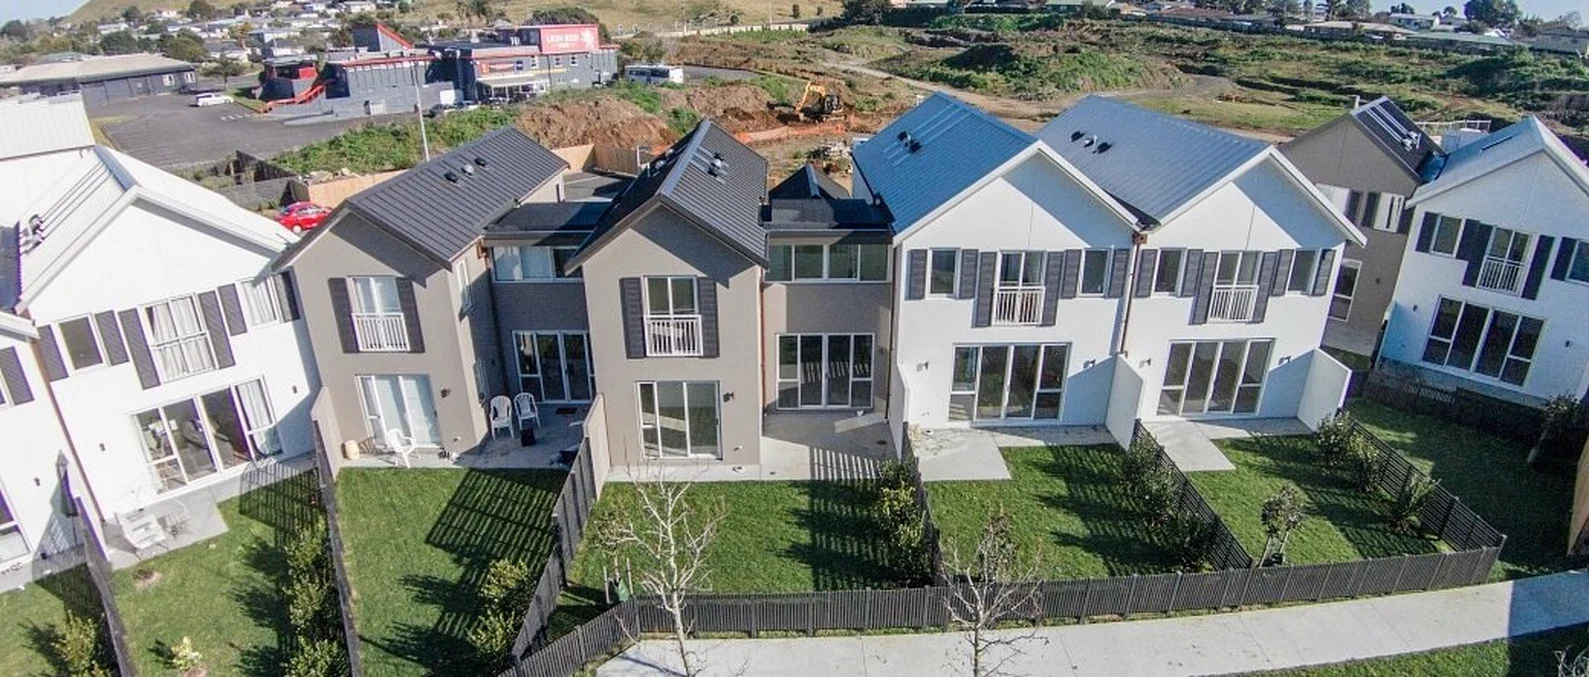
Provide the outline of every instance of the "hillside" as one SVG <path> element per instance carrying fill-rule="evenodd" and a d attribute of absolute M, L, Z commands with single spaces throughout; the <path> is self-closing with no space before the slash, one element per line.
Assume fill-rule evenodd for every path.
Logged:
<path fill-rule="evenodd" d="M 493 0 L 492 5 L 501 14 L 514 21 L 522 20 L 538 9 L 576 5 L 592 11 L 613 30 L 628 30 L 634 27 L 656 31 L 676 30 L 675 22 L 709 16 L 728 24 L 730 16 L 737 13 L 744 24 L 765 23 L 770 13 L 773 21 L 787 21 L 793 18 L 793 7 L 799 4 L 802 17 L 833 16 L 839 13 L 842 4 L 837 0 L 690 0 L 686 2 L 668 2 L 648 0 Z M 189 0 L 90 0 L 69 16 L 73 22 L 93 21 L 118 15 L 127 6 L 134 5 L 145 11 L 156 9 L 185 9 Z M 429 19 L 441 16 L 455 22 L 458 12 L 457 3 L 452 0 L 414 0 L 413 17 Z M 211 0 L 218 7 L 227 7 L 234 3 L 227 0 Z"/>
<path fill-rule="evenodd" d="M 92 22 L 119 16 L 127 6 L 136 6 L 142 11 L 146 12 L 158 9 L 170 9 L 181 10 L 186 8 L 190 2 L 183 0 L 87 0 L 87 2 L 69 15 L 68 19 L 75 23 L 87 21 Z M 225 3 L 216 3 L 218 6 Z"/>

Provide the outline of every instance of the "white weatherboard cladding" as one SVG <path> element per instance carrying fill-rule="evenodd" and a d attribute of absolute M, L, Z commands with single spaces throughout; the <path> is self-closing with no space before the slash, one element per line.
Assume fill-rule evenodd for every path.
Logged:
<path fill-rule="evenodd" d="M 1564 236 L 1589 240 L 1589 195 L 1563 171 L 1562 167 L 1542 151 L 1533 155 L 1464 184 L 1418 202 L 1417 207 L 1423 210 L 1475 219 L 1494 225 L 1557 237 Z"/>
<path fill-rule="evenodd" d="M 1104 423 L 1113 373 L 1108 362 L 1120 305 L 1118 299 L 1081 297 L 1060 301 L 1056 327 L 1014 326 L 971 327 L 974 301 L 933 297 L 905 301 L 903 280 L 897 291 L 896 372 L 907 397 L 897 385 L 891 392 L 891 418 L 927 427 L 947 426 L 955 344 L 1061 343 L 1071 345 L 1060 424 L 1090 425 Z M 928 223 L 915 227 L 897 247 L 895 270 L 907 272 L 906 251 L 930 248 L 974 248 L 984 252 L 1004 250 L 1052 250 L 1130 247 L 1130 227 L 1045 157 L 1034 156 L 982 187 Z"/>
<path fill-rule="evenodd" d="M 159 498 L 132 417 L 137 412 L 263 377 L 286 456 L 309 450 L 308 399 L 316 388 L 308 340 L 299 321 L 250 328 L 247 333 L 229 338 L 237 365 L 175 380 L 144 391 L 131 363 L 87 369 L 51 385 L 96 497 L 107 516 L 141 507 Z M 123 212 L 41 291 L 29 308 L 35 323 L 41 326 L 92 313 L 130 309 L 178 295 L 195 294 L 262 274 L 275 252 L 244 244 L 218 232 L 161 210 L 136 206 Z M 190 486 L 203 486 L 208 477 Z"/>
<path fill-rule="evenodd" d="M 1293 293 L 1269 299 L 1263 323 L 1225 323 L 1189 324 L 1193 299 L 1159 295 L 1133 299 L 1126 345 L 1127 358 L 1144 379 L 1146 392 L 1139 415 L 1145 419 L 1158 418 L 1156 407 L 1170 345 L 1173 341 L 1233 339 L 1274 339 L 1274 344 L 1257 417 L 1294 417 L 1309 374 L 1308 354 L 1319 346 L 1324 329 L 1330 295 L 1309 296 Z M 1254 167 L 1148 235 L 1146 247 L 1199 249 L 1210 251 L 1309 249 L 1334 248 L 1334 266 L 1339 267 L 1344 237 L 1331 218 L 1318 208 L 1272 161 Z"/>
<path fill-rule="evenodd" d="M 14 516 L 18 521 L 30 549 L 37 552 L 44 543 L 46 535 L 53 533 L 67 518 L 57 513 L 59 490 L 57 460 L 67 453 L 67 444 L 44 390 L 44 380 L 28 344 L 9 335 L 0 334 L 0 350 L 14 347 L 35 399 L 27 404 L 13 404 L 9 391 L 5 393 L 7 405 L 0 405 L 0 431 L 4 431 L 5 444 L 0 444 L 0 487 Z"/>

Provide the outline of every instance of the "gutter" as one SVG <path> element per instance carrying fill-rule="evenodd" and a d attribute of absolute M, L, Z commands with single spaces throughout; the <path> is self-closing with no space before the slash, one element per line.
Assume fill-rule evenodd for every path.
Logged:
<path fill-rule="evenodd" d="M 1146 225 L 1138 223 L 1140 229 L 1132 234 L 1131 255 L 1128 264 L 1128 273 L 1122 295 L 1125 301 L 1116 344 L 1113 348 L 1112 353 L 1118 356 L 1130 356 L 1125 347 L 1135 295 L 1134 291 L 1138 277 L 1143 274 L 1139 264 L 1141 248 L 1147 241 Z"/>

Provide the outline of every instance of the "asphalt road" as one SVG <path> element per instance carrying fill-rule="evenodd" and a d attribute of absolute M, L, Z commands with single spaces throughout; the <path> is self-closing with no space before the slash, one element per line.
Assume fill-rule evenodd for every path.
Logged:
<path fill-rule="evenodd" d="M 286 125 L 283 121 L 256 114 L 243 106 L 231 104 L 199 108 L 191 107 L 192 96 L 171 94 L 114 102 L 89 110 L 90 117 L 100 121 L 101 128 L 117 149 L 143 161 L 167 169 L 181 169 L 211 164 L 226 159 L 237 150 L 268 159 L 283 151 L 330 138 L 370 118 L 350 119 L 306 125 Z"/>

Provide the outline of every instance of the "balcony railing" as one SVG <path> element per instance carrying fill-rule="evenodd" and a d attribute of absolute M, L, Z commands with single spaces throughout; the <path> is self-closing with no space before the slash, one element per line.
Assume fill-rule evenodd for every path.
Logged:
<path fill-rule="evenodd" d="M 702 354 L 702 334 L 701 315 L 668 315 L 666 316 L 646 316 L 645 321 L 646 354 L 653 357 L 698 356 Z"/>
<path fill-rule="evenodd" d="M 1522 278 L 1522 263 L 1491 256 L 1486 256 L 1482 264 L 1477 284 L 1481 288 L 1508 293 L 1516 293 L 1519 289 L 1519 284 Z"/>
<path fill-rule="evenodd" d="M 1041 318 L 1044 291 L 1042 287 L 1019 286 L 1021 287 L 1000 287 L 995 290 L 992 321 L 994 324 L 1009 325 L 1029 325 L 1038 324 Z"/>
<path fill-rule="evenodd" d="M 1208 317 L 1210 321 L 1240 322 L 1251 320 L 1259 290 L 1256 285 L 1216 285 L 1212 291 Z"/>
<path fill-rule="evenodd" d="M 406 330 L 406 322 L 402 313 L 364 313 L 354 312 L 353 317 L 353 324 L 360 352 L 405 352 L 409 350 L 409 342 Z"/>

